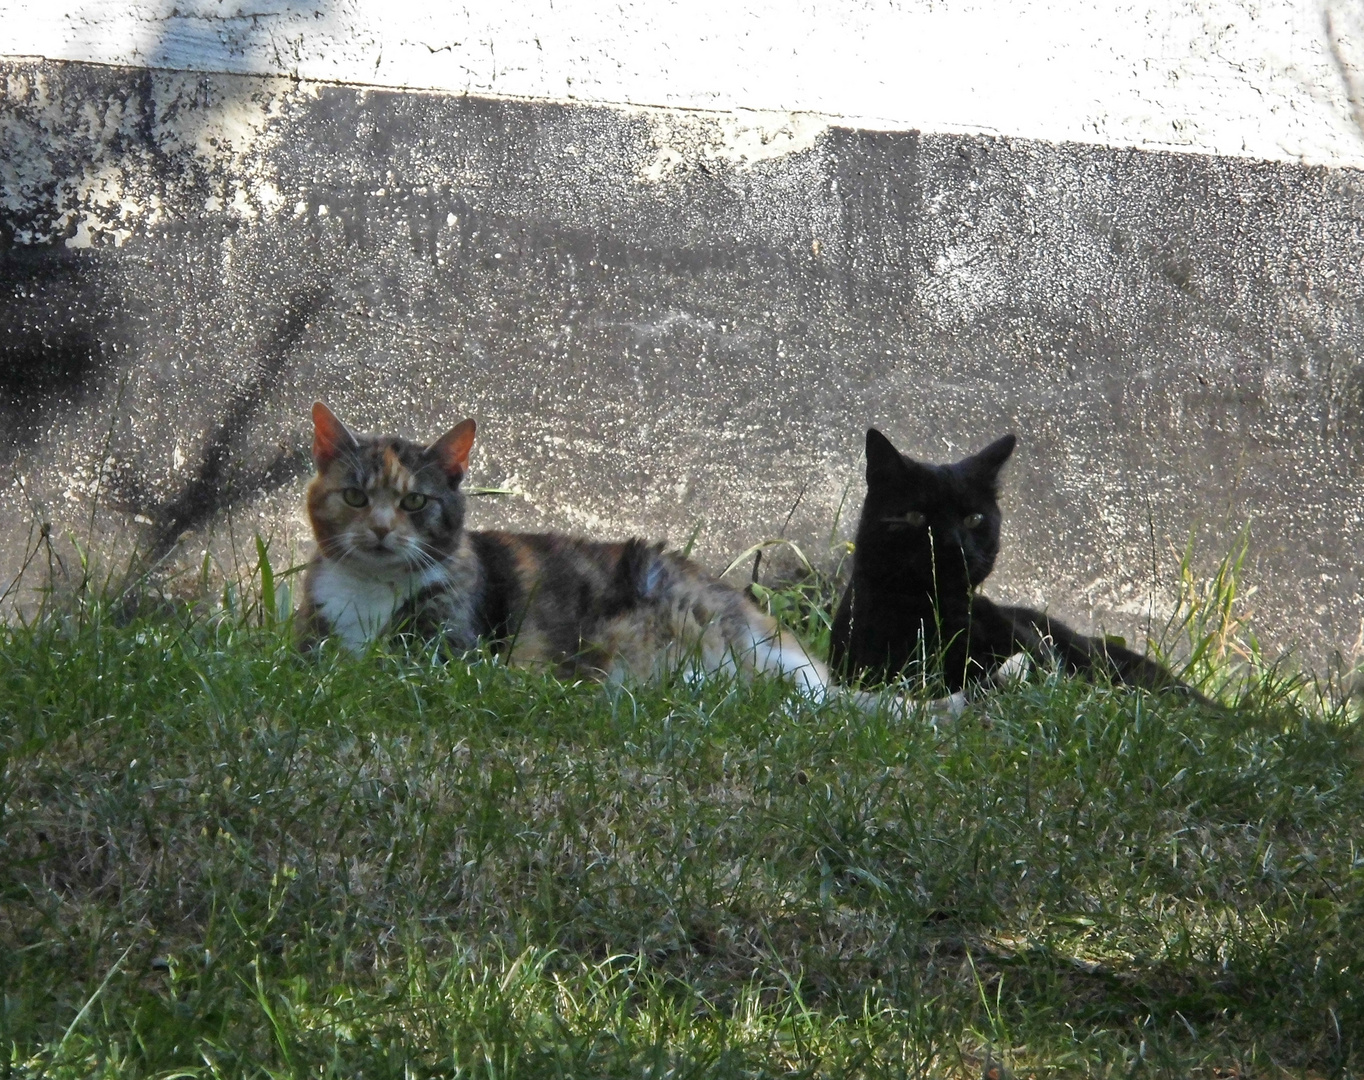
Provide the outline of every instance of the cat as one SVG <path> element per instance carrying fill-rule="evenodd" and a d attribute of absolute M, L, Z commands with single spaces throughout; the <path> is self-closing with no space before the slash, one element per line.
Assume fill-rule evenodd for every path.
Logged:
<path fill-rule="evenodd" d="M 302 603 L 297 614 L 300 645 L 307 649 L 329 636 L 358 653 L 379 637 L 405 631 L 464 652 L 485 643 L 509 665 L 550 671 L 562 677 L 612 682 L 657 680 L 679 669 L 695 678 L 721 672 L 747 677 L 760 672 L 782 677 L 816 703 L 841 694 L 823 664 L 742 593 L 717 580 L 682 555 L 638 538 L 605 543 L 557 534 L 466 530 L 463 484 L 476 431 L 475 421 L 467 418 L 426 447 L 397 437 L 354 434 L 320 401 L 313 406 L 315 476 L 307 488 L 306 505 L 318 549 L 305 572 Z M 880 696 L 854 690 L 847 693 L 863 709 L 876 709 Z"/>
<path fill-rule="evenodd" d="M 993 568 L 998 553 L 1002 517 L 997 498 L 1000 473 L 1017 444 L 1014 434 L 1005 435 L 975 454 L 949 466 L 920 463 L 898 452 L 885 436 L 872 427 L 866 435 L 866 497 L 856 532 L 851 579 L 836 611 L 831 634 L 830 667 L 844 679 L 874 685 L 894 681 L 917 661 L 937 670 L 950 693 L 999 678 L 1002 665 L 1018 669 L 1021 653 L 1035 661 L 1056 662 L 1070 674 L 1103 674 L 1115 682 L 1180 693 L 1206 701 L 1159 663 L 1107 639 L 1086 636 L 1034 609 L 996 604 L 976 591 Z"/>

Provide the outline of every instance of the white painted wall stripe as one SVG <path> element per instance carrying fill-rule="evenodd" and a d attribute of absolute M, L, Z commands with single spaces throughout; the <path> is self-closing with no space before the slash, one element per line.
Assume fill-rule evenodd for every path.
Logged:
<path fill-rule="evenodd" d="M 488 0 L 459 5 L 409 0 L 0 0 L 3 53 L 123 65 L 262 74 L 485 95 L 718 110 L 804 111 L 869 128 L 980 132 L 1364 168 L 1364 2 L 1353 0 L 877 0 L 795 4 L 787 0 Z"/>

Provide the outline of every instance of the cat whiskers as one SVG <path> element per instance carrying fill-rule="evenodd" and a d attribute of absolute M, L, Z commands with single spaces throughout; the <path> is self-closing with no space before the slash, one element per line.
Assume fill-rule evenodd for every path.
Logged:
<path fill-rule="evenodd" d="M 338 534 L 323 538 L 319 542 L 319 549 L 325 557 L 338 561 L 343 561 L 354 552 L 354 542 L 345 534 Z"/>
<path fill-rule="evenodd" d="M 428 554 L 416 548 L 409 548 L 401 553 L 402 562 L 412 571 L 418 573 L 428 570 L 439 565 L 438 561 Z"/>
<path fill-rule="evenodd" d="M 437 549 L 428 550 L 429 544 L 420 538 L 416 538 L 402 553 L 405 562 L 417 572 L 438 568 L 444 561 L 444 555 Z"/>

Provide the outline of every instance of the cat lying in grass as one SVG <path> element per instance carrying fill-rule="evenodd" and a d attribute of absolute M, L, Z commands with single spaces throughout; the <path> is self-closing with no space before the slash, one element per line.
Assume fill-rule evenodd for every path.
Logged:
<path fill-rule="evenodd" d="M 896 680 L 908 667 L 926 659 L 929 670 L 939 672 L 949 692 L 989 679 L 1001 682 L 1000 669 L 1018 671 L 1020 652 L 1037 661 L 1057 662 L 1070 674 L 1105 675 L 1114 682 L 1178 692 L 1205 701 L 1157 662 L 1107 640 L 1081 635 L 1043 612 L 997 604 L 975 591 L 992 570 L 999 548 L 1001 514 L 997 499 L 999 473 L 1015 448 L 1015 436 L 1008 434 L 974 455 L 951 465 L 924 464 L 903 455 L 876 429 L 867 430 L 867 494 L 857 529 L 851 580 L 838 607 L 832 629 L 830 661 L 839 676 L 871 685 Z"/>
<path fill-rule="evenodd" d="M 313 405 L 315 477 L 307 490 L 307 510 L 318 547 L 304 578 L 304 597 L 297 618 L 303 647 L 332 636 L 357 653 L 380 636 L 404 630 L 462 652 L 486 643 L 509 664 L 602 681 L 655 680 L 680 669 L 691 676 L 772 674 L 791 682 L 808 698 L 819 702 L 843 692 L 831 685 L 827 667 L 741 593 L 720 582 L 682 555 L 645 541 L 599 542 L 557 534 L 531 534 L 465 530 L 465 495 L 461 489 L 475 435 L 475 421 L 466 419 L 427 447 L 395 437 L 351 433 L 321 402 Z M 859 691 L 846 692 L 863 708 L 876 708 L 879 698 Z"/>

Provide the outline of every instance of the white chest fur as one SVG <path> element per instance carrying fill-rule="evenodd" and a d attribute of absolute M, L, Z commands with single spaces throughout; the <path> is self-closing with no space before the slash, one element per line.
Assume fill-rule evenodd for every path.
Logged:
<path fill-rule="evenodd" d="M 428 584 L 432 571 L 419 575 L 404 575 L 390 580 L 356 573 L 341 563 L 323 561 L 315 570 L 310 586 L 312 601 L 333 632 L 351 651 L 360 652 L 381 633 L 401 605 Z M 438 576 L 440 568 L 433 568 Z"/>

